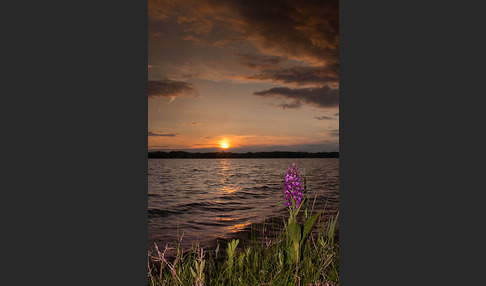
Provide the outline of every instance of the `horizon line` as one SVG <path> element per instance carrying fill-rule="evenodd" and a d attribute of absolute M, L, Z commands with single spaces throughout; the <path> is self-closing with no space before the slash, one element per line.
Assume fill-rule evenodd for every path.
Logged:
<path fill-rule="evenodd" d="M 282 152 L 289 153 L 339 153 L 339 151 L 318 151 L 314 152 L 310 151 L 277 151 L 279 150 L 273 151 L 256 151 L 236 152 L 232 152 L 223 150 L 217 151 L 212 151 L 202 152 L 198 151 L 194 152 L 182 150 L 159 150 L 155 149 L 153 150 L 148 150 L 148 152 L 176 152 L 197 153 L 284 153 Z"/>

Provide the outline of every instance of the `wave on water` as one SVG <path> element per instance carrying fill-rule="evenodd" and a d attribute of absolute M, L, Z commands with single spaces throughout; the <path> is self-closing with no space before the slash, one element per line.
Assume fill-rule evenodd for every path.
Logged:
<path fill-rule="evenodd" d="M 307 159 L 149 159 L 150 176 L 148 178 L 148 231 L 149 245 L 162 245 L 174 243 L 180 235 L 184 236 L 182 244 L 189 246 L 196 241 L 212 244 L 217 240 L 239 237 L 243 239 L 246 234 L 257 231 L 263 222 L 267 223 L 267 234 L 277 231 L 281 225 L 282 218 L 289 216 L 285 208 L 282 190 L 283 179 L 287 167 L 294 162 L 300 170 L 305 169 L 307 176 L 307 186 L 310 196 L 310 205 L 317 194 L 315 209 L 326 209 L 326 217 L 336 213 L 339 206 L 339 159 L 315 158 Z M 268 221 L 274 221 L 272 227 L 268 226 Z"/>

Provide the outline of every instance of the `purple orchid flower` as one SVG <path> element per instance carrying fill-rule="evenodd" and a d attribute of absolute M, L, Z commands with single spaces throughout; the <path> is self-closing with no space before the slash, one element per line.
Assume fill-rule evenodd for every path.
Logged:
<path fill-rule="evenodd" d="M 291 168 L 287 168 L 285 179 L 284 188 L 284 193 L 286 201 L 286 206 L 291 208 L 292 204 L 292 197 L 295 202 L 295 207 L 298 209 L 304 198 L 304 192 L 303 188 L 297 167 L 293 162 Z"/>

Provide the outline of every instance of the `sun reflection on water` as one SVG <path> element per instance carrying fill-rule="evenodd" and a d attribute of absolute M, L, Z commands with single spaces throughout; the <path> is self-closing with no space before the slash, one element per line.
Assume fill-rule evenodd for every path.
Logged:
<path fill-rule="evenodd" d="M 245 227 L 250 225 L 251 223 L 252 222 L 248 220 L 247 222 L 241 224 L 237 224 L 232 226 L 225 227 L 225 230 L 231 233 L 237 232 L 243 230 Z"/>
<path fill-rule="evenodd" d="M 229 186 L 225 186 L 221 188 L 221 192 L 224 194 L 231 194 L 239 190 L 241 188 L 237 187 Z"/>
<path fill-rule="evenodd" d="M 227 218 L 223 217 L 216 217 L 215 220 L 224 221 L 232 221 L 236 219 L 237 218 L 225 217 Z"/>

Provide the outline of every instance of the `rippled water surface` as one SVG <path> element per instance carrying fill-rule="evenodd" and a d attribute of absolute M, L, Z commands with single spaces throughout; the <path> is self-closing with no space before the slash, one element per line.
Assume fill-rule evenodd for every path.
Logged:
<path fill-rule="evenodd" d="M 148 233 L 149 247 L 155 243 L 159 246 L 174 242 L 178 235 L 183 234 L 183 244 L 189 245 L 197 240 L 203 242 L 226 237 L 247 229 L 252 223 L 261 223 L 265 217 L 278 216 L 287 217 L 288 213 L 285 208 L 282 187 L 286 170 L 294 161 L 302 174 L 306 173 L 309 196 L 313 198 L 317 194 L 315 209 L 322 210 L 326 204 L 326 214 L 335 214 L 339 206 L 339 158 L 311 158 L 309 159 L 148 159 Z"/>

